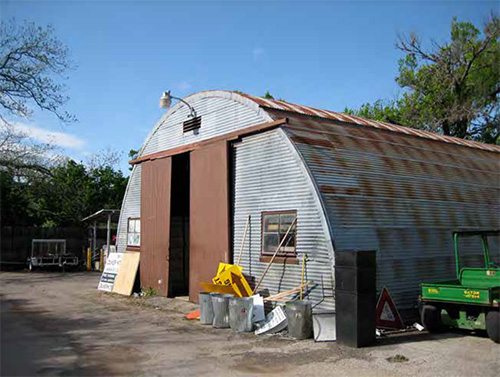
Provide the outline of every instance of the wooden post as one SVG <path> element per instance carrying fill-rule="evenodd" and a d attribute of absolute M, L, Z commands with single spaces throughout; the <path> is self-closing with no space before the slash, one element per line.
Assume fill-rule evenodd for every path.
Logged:
<path fill-rule="evenodd" d="M 93 240 L 92 251 L 95 251 L 97 247 L 97 222 L 98 221 L 94 220 L 93 227 Z"/>
<path fill-rule="evenodd" d="M 303 289 L 304 281 L 305 265 L 306 255 L 304 252 L 302 260 L 302 266 L 301 281 L 300 298 L 301 301 L 303 298 Z"/>
<path fill-rule="evenodd" d="M 240 249 L 239 254 L 239 256 L 236 265 L 240 265 L 243 250 L 246 237 L 248 228 L 249 226 L 250 218 L 251 218 L 249 214 L 246 223 L 244 234 Z"/>
<path fill-rule="evenodd" d="M 99 268 L 100 272 L 103 272 L 104 266 L 104 249 L 101 248 L 100 251 L 100 259 Z"/>
<path fill-rule="evenodd" d="M 108 213 L 107 224 L 107 255 L 109 255 L 110 248 L 111 232 L 111 219 L 112 213 L 110 213 L 109 215 Z"/>
<path fill-rule="evenodd" d="M 253 294 L 255 294 L 262 281 L 267 273 L 277 254 L 280 249 L 287 238 L 288 235 L 291 230 L 295 224 L 297 219 L 297 217 L 295 217 L 295 218 L 290 226 L 287 231 L 284 237 L 273 255 L 266 268 L 263 274 L 255 287 L 253 291 Z"/>

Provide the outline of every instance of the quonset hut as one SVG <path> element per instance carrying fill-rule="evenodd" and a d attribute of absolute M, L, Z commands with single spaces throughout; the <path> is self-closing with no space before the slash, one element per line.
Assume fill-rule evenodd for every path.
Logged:
<path fill-rule="evenodd" d="M 272 294 L 300 285 L 302 256 L 306 253 L 306 279 L 317 283 L 310 295 L 317 311 L 334 311 L 334 254 L 336 250 L 377 250 L 377 289 L 387 286 L 400 309 L 416 307 L 420 282 L 454 278 L 455 268 L 451 232 L 459 229 L 478 230 L 499 228 L 499 193 L 500 186 L 499 147 L 294 104 L 228 91 L 205 91 L 183 98 L 195 110 L 195 117 L 185 103 L 179 102 L 168 111 L 152 129 L 134 161 L 121 212 L 118 233 L 118 251 L 135 250 L 141 252 L 140 271 L 141 285 L 165 296 L 187 295 L 196 302 L 201 282 L 209 282 L 216 272 L 219 262 L 231 262 L 237 259 L 249 215 L 250 219 L 241 263 L 247 275 L 258 280 L 279 242 L 295 217 L 297 222 L 289 240 L 263 281 L 261 288 Z M 464 253 L 471 263 L 482 263 L 481 244 L 463 244 Z"/>

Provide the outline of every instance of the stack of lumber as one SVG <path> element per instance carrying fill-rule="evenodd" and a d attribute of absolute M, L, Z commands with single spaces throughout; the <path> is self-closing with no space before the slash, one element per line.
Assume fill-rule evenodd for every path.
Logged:
<path fill-rule="evenodd" d="M 309 281 L 306 283 L 302 284 L 299 286 L 289 290 L 264 298 L 264 301 L 270 301 L 287 302 L 292 300 L 286 297 L 289 296 L 299 293 L 306 287 L 314 283 L 313 281 Z"/>

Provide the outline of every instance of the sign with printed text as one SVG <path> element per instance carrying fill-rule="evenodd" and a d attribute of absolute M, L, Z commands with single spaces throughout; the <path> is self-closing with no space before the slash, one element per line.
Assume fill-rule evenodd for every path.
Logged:
<path fill-rule="evenodd" d="M 382 328 L 404 329 L 404 323 L 386 287 L 384 286 L 378 300 L 376 308 L 376 326 Z"/>
<path fill-rule="evenodd" d="M 121 264 L 123 257 L 124 253 L 110 253 L 107 258 L 105 267 L 103 272 L 98 286 L 98 290 L 112 292 L 116 277 L 120 269 Z"/>

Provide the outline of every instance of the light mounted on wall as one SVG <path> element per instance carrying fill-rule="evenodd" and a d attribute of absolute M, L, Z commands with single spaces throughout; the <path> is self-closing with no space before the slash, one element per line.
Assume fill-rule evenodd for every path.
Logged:
<path fill-rule="evenodd" d="M 193 118 L 196 117 L 196 112 L 194 108 L 188 103 L 182 99 L 171 95 L 170 90 L 163 92 L 159 102 L 160 108 L 162 108 L 166 109 L 170 108 L 172 101 L 172 99 L 175 99 L 185 104 L 190 110 L 190 112 L 189 117 Z"/>

